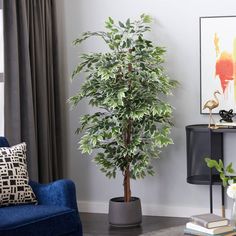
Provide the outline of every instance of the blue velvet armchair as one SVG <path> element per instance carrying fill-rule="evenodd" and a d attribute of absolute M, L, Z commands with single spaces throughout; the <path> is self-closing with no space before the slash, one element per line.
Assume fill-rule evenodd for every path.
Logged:
<path fill-rule="evenodd" d="M 29 204 L 25 205 L 15 205 L 4 207 L 0 207 L 0 235 L 3 236 L 82 236 L 82 227 L 77 207 L 75 187 L 74 183 L 70 180 L 62 179 L 49 184 L 41 184 L 31 181 L 30 184 L 38 200 L 38 205 Z M 9 145 L 5 137 L 0 137 L 0 147 L 8 147 Z"/>

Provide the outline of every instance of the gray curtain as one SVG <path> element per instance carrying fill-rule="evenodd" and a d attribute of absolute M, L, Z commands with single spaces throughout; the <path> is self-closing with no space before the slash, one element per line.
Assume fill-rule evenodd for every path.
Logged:
<path fill-rule="evenodd" d="M 62 177 L 62 151 L 61 116 L 62 110 L 60 104 L 59 94 L 61 89 L 59 83 L 60 74 L 58 73 L 57 38 L 55 7 L 56 0 L 3 0 L 4 29 L 4 44 L 5 76 L 5 134 L 11 145 L 25 141 L 27 146 L 28 169 L 30 174 L 30 178 L 42 182 L 48 182 Z"/>

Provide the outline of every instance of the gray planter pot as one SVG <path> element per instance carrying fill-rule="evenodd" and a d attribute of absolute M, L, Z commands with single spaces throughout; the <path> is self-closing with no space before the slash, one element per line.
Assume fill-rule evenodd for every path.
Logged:
<path fill-rule="evenodd" d="M 140 225 L 142 221 L 142 217 L 141 202 L 139 198 L 133 197 L 132 197 L 130 202 L 124 202 L 124 198 L 122 197 L 116 197 L 118 198 L 114 198 L 110 199 L 109 206 L 109 222 L 112 226 L 121 227 L 128 227 Z"/>

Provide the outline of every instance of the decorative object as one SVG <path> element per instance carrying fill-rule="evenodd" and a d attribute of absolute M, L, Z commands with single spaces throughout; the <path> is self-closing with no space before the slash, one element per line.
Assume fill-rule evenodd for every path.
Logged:
<path fill-rule="evenodd" d="M 233 201 L 233 205 L 231 211 L 231 217 L 230 221 L 231 223 L 231 227 L 232 225 L 235 231 L 236 229 L 236 200 L 234 197 Z"/>
<path fill-rule="evenodd" d="M 220 101 L 220 106 L 213 111 L 217 113 L 222 109 L 228 110 L 232 108 L 235 109 L 236 107 L 236 89 L 235 85 L 236 81 L 236 70 L 234 69 L 236 61 L 236 32 L 232 30 L 235 26 L 236 22 L 236 16 L 223 16 L 219 17 L 200 17 L 200 51 L 201 81 L 201 113 L 206 113 L 203 109 L 203 102 L 207 100 L 211 95 L 214 91 L 219 90 L 222 94 Z"/>
<path fill-rule="evenodd" d="M 232 183 L 228 186 L 227 191 L 227 195 L 231 198 L 233 199 L 233 204 L 231 212 L 231 224 L 234 228 L 235 230 L 236 228 L 236 183 Z"/>
<path fill-rule="evenodd" d="M 227 189 L 227 194 L 230 198 L 235 199 L 236 199 L 236 183 L 232 183 L 232 185 L 231 183 Z"/>
<path fill-rule="evenodd" d="M 230 225 L 218 227 L 212 228 L 206 228 L 201 226 L 197 224 L 191 223 L 193 222 L 188 222 L 186 225 L 186 230 L 184 232 L 189 234 L 192 235 L 201 235 L 202 233 L 208 235 L 220 235 L 227 232 L 233 232 L 233 227 Z"/>
<path fill-rule="evenodd" d="M 231 123 L 233 122 L 232 118 L 236 115 L 233 114 L 233 109 L 228 110 L 230 111 L 222 110 L 221 111 L 220 109 L 219 114 L 222 119 L 220 119 L 220 122 L 227 122 Z"/>
<path fill-rule="evenodd" d="M 0 150 L 0 206 L 4 206 L 18 204 L 37 203 L 36 197 L 32 189 L 29 184 L 29 180 L 26 161 L 26 143 L 22 143 L 11 147 L 1 147 Z"/>
<path fill-rule="evenodd" d="M 216 124 L 212 116 L 212 110 L 218 107 L 219 105 L 219 101 L 216 95 L 216 94 L 220 94 L 220 93 L 218 90 L 214 92 L 214 97 L 215 99 L 208 100 L 204 105 L 203 110 L 207 108 L 209 109 L 209 121 L 208 128 L 217 128 Z M 212 122 L 214 125 L 214 127 L 211 126 Z"/>
<path fill-rule="evenodd" d="M 207 157 L 206 159 L 205 157 L 205 162 L 206 162 L 208 167 L 212 169 L 212 168 L 216 168 L 215 169 L 219 174 L 224 187 L 228 186 L 228 184 L 233 184 L 236 180 L 236 176 L 232 176 L 235 174 L 235 170 L 233 168 L 232 163 L 229 164 L 225 167 L 222 160 L 221 159 L 217 160 L 213 160 L 213 159 Z M 230 193 L 231 187 L 228 194 L 232 193 L 231 192 Z"/>
<path fill-rule="evenodd" d="M 219 161 L 213 160 L 209 158 L 205 158 L 206 163 L 209 168 L 215 168 L 219 173 L 224 187 L 228 186 L 227 189 L 227 195 L 231 198 L 233 199 L 233 204 L 231 212 L 231 227 L 232 225 L 235 231 L 236 229 L 236 183 L 233 182 L 236 181 L 235 171 L 232 165 L 232 163 L 229 164 L 225 167 L 222 160 L 220 159 Z"/>
<path fill-rule="evenodd" d="M 151 158 L 158 158 L 162 148 L 167 146 L 173 143 L 170 137 L 170 132 L 172 124 L 172 106 L 166 100 L 166 96 L 171 95 L 173 90 L 178 82 L 169 79 L 166 74 L 163 65 L 164 48 L 153 45 L 153 42 L 145 38 L 144 34 L 151 30 L 149 24 L 151 20 L 150 16 L 143 14 L 140 19 L 133 22 L 129 19 L 124 23 L 120 22 L 116 23 L 111 17 L 106 22 L 106 32 L 85 32 L 81 38 L 75 40 L 76 46 L 93 35 L 104 41 L 110 50 L 105 52 L 89 53 L 81 55 L 81 61 L 75 70 L 72 76 L 73 78 L 82 72 L 86 73 L 85 80 L 77 94 L 71 97 L 70 101 L 73 106 L 77 106 L 80 100 L 85 98 L 89 98 L 89 104 L 100 109 L 99 111 L 82 116 L 81 121 L 81 126 L 77 131 L 77 133 L 85 130 L 79 143 L 82 153 L 86 153 L 91 154 L 93 150 L 98 150 L 94 160 L 101 167 L 100 169 L 109 178 L 115 178 L 117 171 L 121 171 L 124 177 L 123 185 L 124 187 L 124 198 L 119 198 L 119 202 L 126 204 L 136 198 L 131 198 L 130 179 L 138 179 L 143 178 L 148 174 L 153 175 L 154 173 L 151 163 Z M 140 224 L 140 217 L 134 216 L 137 220 L 136 224 Z M 116 222 L 109 222 L 115 226 Z M 120 227 L 120 222 L 117 223 Z"/>
<path fill-rule="evenodd" d="M 196 224 L 203 227 L 210 229 L 210 228 L 214 228 L 218 227 L 227 226 L 229 225 L 229 220 L 224 217 L 219 216 L 211 213 L 206 213 L 204 214 L 194 215 L 190 217 L 192 223 Z"/>

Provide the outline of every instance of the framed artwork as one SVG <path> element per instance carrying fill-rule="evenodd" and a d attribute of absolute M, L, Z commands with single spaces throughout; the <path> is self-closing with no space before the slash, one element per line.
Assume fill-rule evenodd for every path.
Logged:
<path fill-rule="evenodd" d="M 200 108 L 201 114 L 209 114 L 209 108 L 204 109 L 204 105 L 207 101 L 213 99 L 220 104 L 213 111 L 213 113 L 218 113 L 220 109 L 226 110 L 233 109 L 234 113 L 236 112 L 236 32 L 235 28 L 236 24 L 236 16 L 219 16 L 215 17 L 200 17 L 200 65 L 201 87 L 201 104 Z M 220 93 L 215 93 L 217 91 Z"/>

